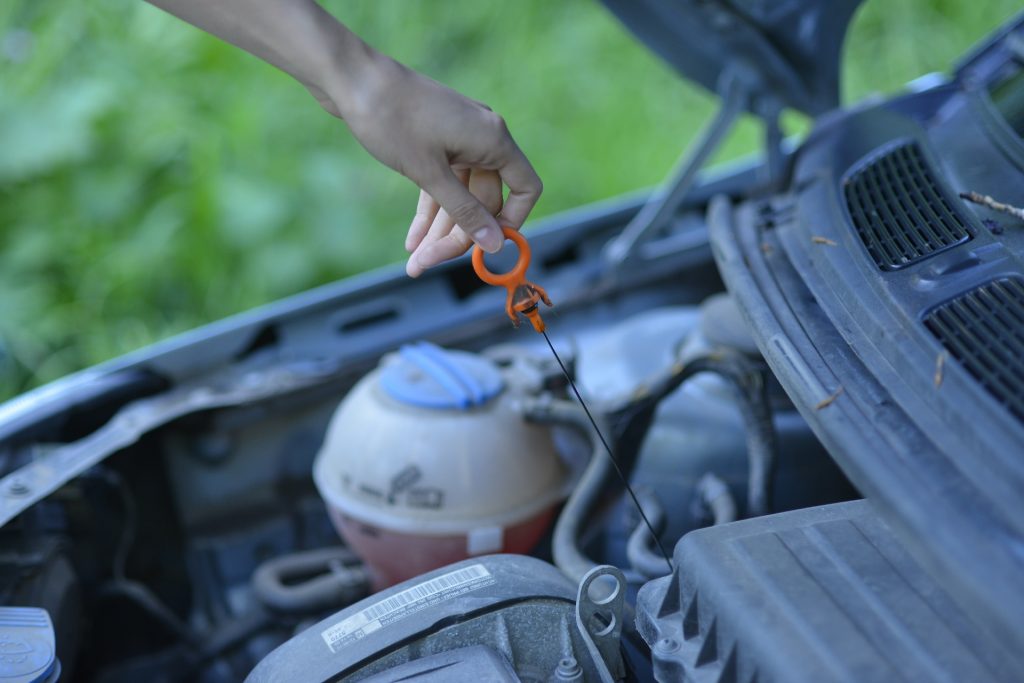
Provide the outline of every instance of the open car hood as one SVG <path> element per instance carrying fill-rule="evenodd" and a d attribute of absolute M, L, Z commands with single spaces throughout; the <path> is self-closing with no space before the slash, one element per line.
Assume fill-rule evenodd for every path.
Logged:
<path fill-rule="evenodd" d="M 842 44 L 850 18 L 862 0 L 603 0 L 605 5 L 650 48 L 684 76 L 713 92 L 720 93 L 725 79 L 731 77 L 743 78 L 751 95 L 750 106 L 753 110 L 768 97 L 781 106 L 794 108 L 815 117 L 839 105 L 839 79 Z"/>

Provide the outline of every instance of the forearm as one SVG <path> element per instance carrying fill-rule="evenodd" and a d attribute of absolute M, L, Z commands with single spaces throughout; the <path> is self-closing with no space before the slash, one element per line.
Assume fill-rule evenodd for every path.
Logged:
<path fill-rule="evenodd" d="M 329 92 L 334 100 L 339 92 L 350 98 L 356 98 L 364 84 L 373 81 L 366 75 L 382 57 L 313 0 L 147 0 L 152 4 L 199 28 L 239 47 L 288 73 L 308 87 L 327 106 L 322 96 Z M 339 110 L 347 103 L 333 102 Z"/>
<path fill-rule="evenodd" d="M 149 0 L 152 4 L 279 67 L 305 85 L 327 111 L 342 118 L 365 149 L 378 160 L 414 181 L 423 193 L 405 245 L 412 253 L 407 270 L 414 277 L 426 268 L 465 252 L 474 241 L 491 253 L 500 249 L 504 239 L 494 213 L 500 209 L 501 223 L 519 229 L 540 195 L 541 181 L 513 139 L 503 119 L 487 107 L 421 75 L 376 52 L 312 0 Z M 502 181 L 510 188 L 502 207 Z"/>

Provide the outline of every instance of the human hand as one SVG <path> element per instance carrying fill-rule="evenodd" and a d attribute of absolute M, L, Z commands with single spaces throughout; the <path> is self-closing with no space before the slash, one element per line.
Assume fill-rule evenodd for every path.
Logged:
<path fill-rule="evenodd" d="M 406 270 L 413 278 L 427 268 L 465 252 L 474 241 L 489 252 L 499 251 L 504 241 L 498 223 L 519 229 L 543 191 L 540 179 L 511 136 L 503 119 L 489 108 L 407 68 L 373 49 L 312 0 L 149 0 L 173 14 L 240 47 L 286 71 L 303 83 L 329 113 L 343 118 L 362 145 L 380 161 L 413 180 L 423 191 L 405 245 L 412 253 Z M 502 207 L 502 182 L 510 191 Z"/>
<path fill-rule="evenodd" d="M 508 131 L 503 119 L 484 105 L 474 101 L 379 54 L 355 79 L 350 69 L 345 82 L 333 91 L 328 84 L 326 98 L 316 94 L 327 110 L 343 117 L 360 143 L 377 159 L 413 180 L 422 189 L 416 212 L 409 228 L 405 246 L 411 254 L 406 270 L 414 278 L 426 269 L 464 253 L 475 242 L 488 252 L 499 251 L 504 241 L 498 224 L 520 228 L 542 192 L 542 182 Z M 502 183 L 509 187 L 508 197 L 502 202 Z"/>
<path fill-rule="evenodd" d="M 406 273 L 412 277 L 417 277 L 427 268 L 463 254 L 473 244 L 472 239 L 425 190 L 421 190 L 415 214 L 408 231 L 404 247 L 411 254 L 406 265 Z M 477 169 L 455 171 L 457 178 L 479 202 L 491 216 L 498 216 L 503 207 L 503 194 L 502 179 L 497 171 Z M 505 241 L 501 236 L 499 245 Z M 488 251 L 494 250 L 482 245 Z M 502 214 L 502 222 L 507 218 Z"/>

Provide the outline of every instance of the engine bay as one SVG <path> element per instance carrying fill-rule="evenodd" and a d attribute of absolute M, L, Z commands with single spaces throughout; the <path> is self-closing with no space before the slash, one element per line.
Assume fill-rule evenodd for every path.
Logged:
<path fill-rule="evenodd" d="M 1023 205 L 1019 124 L 1021 18 L 1017 19 L 964 59 L 953 78 L 917 84 L 898 96 L 839 110 L 826 63 L 802 86 L 770 59 L 759 79 L 702 55 L 696 80 L 721 92 L 723 111 L 662 189 L 557 215 L 531 229 L 532 279 L 543 284 L 556 306 L 544 312 L 550 340 L 507 323 L 502 293 L 480 281 L 467 258 L 439 267 L 414 283 L 392 268 L 330 285 L 176 338 L 36 390 L 0 407 L 0 623 L 10 670 L 27 681 L 552 681 L 1015 680 L 1020 678 L 1019 615 L 1021 443 L 1023 221 L 970 199 L 972 193 Z M 700 169 L 743 110 L 766 118 L 766 154 L 716 170 Z M 738 53 L 756 57 L 793 38 L 782 17 L 750 7 L 742 20 L 765 25 Z M 806 141 L 784 144 L 773 117 L 784 104 L 821 116 Z M 680 3 L 688 29 L 726 30 L 718 3 Z M 627 25 L 654 31 L 639 3 L 611 3 Z M 657 32 L 652 41 L 670 62 L 691 63 Z M 822 20 L 825 3 L 795 2 L 786 6 Z M 508 247 L 488 267 L 504 273 L 517 255 Z M 830 27 L 840 31 L 857 3 L 847 2 Z"/>
<path fill-rule="evenodd" d="M 375 400 L 333 387 L 302 391 L 255 406 L 204 412 L 169 425 L 76 479 L 5 532 L 27 538 L 8 595 L 45 595 L 41 605 L 58 615 L 58 643 L 75 644 L 59 627 L 90 618 L 76 668 L 84 677 L 105 680 L 167 679 L 234 680 L 244 676 L 266 653 L 315 621 L 378 589 L 473 555 L 514 551 L 551 559 L 552 514 L 542 514 L 538 530 L 510 549 L 502 541 L 520 522 L 541 495 L 560 502 L 586 478 L 590 489 L 574 523 L 578 534 L 565 552 L 578 562 L 624 566 L 630 591 L 667 570 L 651 548 L 638 517 L 599 452 L 592 459 L 603 471 L 584 473 L 591 450 L 588 432 L 545 350 L 518 335 L 514 339 L 457 356 L 495 373 L 502 368 L 507 413 L 466 440 L 466 428 L 442 424 L 447 407 L 371 406 L 370 411 L 399 411 L 414 422 L 391 426 L 380 413 L 355 415 L 327 430 L 341 397 Z M 748 493 L 748 441 L 765 435 L 748 435 L 737 388 L 712 366 L 650 406 L 647 429 L 631 428 L 619 453 L 634 452 L 632 484 L 664 528 L 663 541 L 670 548 L 689 530 L 712 524 L 721 507 L 732 508 L 719 522 L 745 516 L 752 498 L 778 512 L 851 499 L 857 494 L 776 385 L 758 393 L 770 417 L 771 481 L 761 481 L 765 491 Z M 571 339 L 554 336 L 575 368 L 580 385 L 594 406 L 614 406 L 685 359 L 705 359 L 709 348 L 757 362 L 757 355 L 732 302 L 719 293 L 700 305 L 657 306 L 611 325 L 580 326 Z M 361 551 L 379 562 L 369 567 L 339 544 L 323 500 L 312 483 L 315 456 L 328 450 L 368 457 L 355 471 L 368 473 L 372 461 L 385 471 L 392 490 L 383 492 L 362 481 L 351 482 L 364 500 L 379 501 L 372 519 L 355 517 L 350 532 L 335 509 L 336 524 L 356 543 L 365 534 L 386 546 Z M 440 537 L 430 528 L 413 535 L 388 510 L 455 509 L 448 522 L 461 516 L 468 526 Z M 490 524 L 477 509 L 497 505 L 509 521 Z M 544 466 L 558 478 L 550 495 L 537 490 Z M 494 495 L 526 486 L 535 490 L 495 503 Z M 382 360 L 382 367 L 401 370 L 400 356 Z M 439 550 L 452 535 L 459 538 L 451 555 Z M 457 493 L 482 495 L 472 502 L 452 500 Z M 74 564 L 91 572 L 47 570 Z M 540 454 L 537 438 L 545 439 L 552 453 Z M 388 437 L 398 437 L 408 446 L 398 449 Z M 435 450 L 450 458 L 434 465 Z M 630 535 L 641 537 L 630 553 Z M 451 353 L 431 345 L 434 356 Z"/>

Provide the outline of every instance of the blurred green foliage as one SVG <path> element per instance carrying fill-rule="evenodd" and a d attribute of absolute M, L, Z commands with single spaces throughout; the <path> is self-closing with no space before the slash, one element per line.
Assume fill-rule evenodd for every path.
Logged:
<path fill-rule="evenodd" d="M 8 0 L 0 5 L 0 350 L 0 397 L 232 313 L 403 257 L 402 241 L 417 195 L 411 183 L 375 163 L 297 83 L 263 63 L 136 0 L 92 0 L 78 4 L 53 0 Z M 329 9 L 379 49 L 501 112 L 547 185 L 535 217 L 657 183 L 714 106 L 712 98 L 687 85 L 628 35 L 598 3 L 590 0 L 446 0 L 332 0 Z M 891 91 L 922 73 L 947 69 L 953 59 L 1018 9 L 1014 0 L 872 0 L 860 11 L 847 44 L 844 90 L 848 102 L 873 91 Z M 748 121 L 728 143 L 723 158 L 754 149 L 759 131 Z"/>

